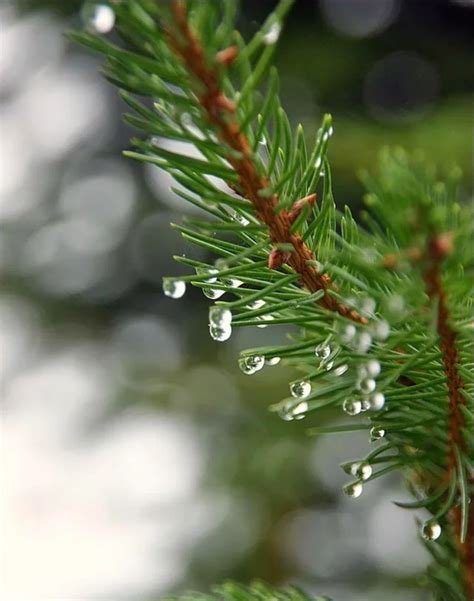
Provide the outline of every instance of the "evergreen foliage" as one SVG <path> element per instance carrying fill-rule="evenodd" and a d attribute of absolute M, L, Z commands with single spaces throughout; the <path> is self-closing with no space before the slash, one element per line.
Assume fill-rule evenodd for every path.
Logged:
<path fill-rule="evenodd" d="M 176 598 L 172 596 L 164 601 L 259 601 L 270 599 L 277 601 L 329 601 L 328 597 L 309 597 L 299 590 L 295 588 L 291 588 L 276 590 L 261 582 L 253 582 L 249 587 L 245 587 L 232 582 L 228 582 L 214 588 L 213 594 L 209 595 L 191 592 Z"/>
<path fill-rule="evenodd" d="M 473 417 L 471 278 L 472 257 L 470 208 L 457 202 L 460 173 L 455 167 L 441 174 L 419 153 L 409 157 L 402 149 L 383 150 L 377 174 L 363 173 L 367 209 L 359 226 L 347 206 L 341 213 L 334 204 L 327 150 L 333 132 L 332 117 L 326 114 L 311 146 L 300 125 L 294 131 L 278 97 L 279 81 L 272 59 L 283 22 L 293 0 L 282 0 L 253 38 L 246 42 L 235 29 L 237 2 L 127 0 L 112 3 L 121 41 L 118 45 L 91 30 L 72 34 L 73 38 L 107 57 L 103 75 L 118 87 L 131 110 L 125 119 L 142 133 L 126 156 L 160 166 L 175 177 L 175 193 L 207 213 L 208 219 L 189 217 L 185 225 L 173 225 L 186 239 L 216 255 L 213 265 L 179 256 L 175 258 L 193 273 L 163 281 L 166 295 L 179 299 L 188 283 L 201 289 L 210 299 L 219 300 L 209 308 L 210 334 L 216 341 L 227 341 L 235 328 L 287 324 L 298 328 L 285 345 L 250 349 L 241 354 L 240 365 L 246 375 L 282 360 L 301 372 L 301 377 L 290 384 L 289 396 L 270 408 L 291 421 L 339 407 L 347 417 L 345 424 L 311 429 L 313 435 L 366 429 L 373 447 L 365 457 L 351 459 L 341 467 L 353 478 L 343 491 L 355 499 L 372 480 L 398 469 L 415 501 L 397 503 L 403 508 L 421 509 L 430 516 L 419 531 L 434 560 L 428 578 L 435 600 L 462 601 L 473 597 L 473 442 L 470 433 Z M 251 590 L 221 588 L 224 598 L 269 598 L 275 594 L 259 587 Z M 167 139 L 180 143 L 179 152 L 167 148 Z M 295 592 L 283 594 L 282 599 L 304 598 Z"/>

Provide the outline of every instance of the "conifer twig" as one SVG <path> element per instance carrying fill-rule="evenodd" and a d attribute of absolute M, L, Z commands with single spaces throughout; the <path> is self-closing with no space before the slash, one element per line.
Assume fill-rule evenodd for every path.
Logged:
<path fill-rule="evenodd" d="M 220 90 L 218 75 L 215 67 L 206 65 L 203 49 L 198 38 L 189 26 L 184 0 L 172 0 L 172 13 L 179 32 L 179 37 L 168 27 L 167 34 L 171 46 L 181 58 L 189 71 L 200 83 L 205 91 L 200 96 L 200 102 L 209 120 L 216 128 L 219 139 L 239 154 L 230 154 L 225 158 L 231 164 L 238 176 L 241 189 L 239 192 L 253 204 L 258 219 L 268 227 L 270 239 L 276 244 L 290 245 L 294 250 L 288 253 L 272 254 L 269 259 L 269 267 L 279 267 L 284 261 L 300 275 L 301 282 L 308 291 L 313 293 L 323 289 L 324 295 L 318 302 L 327 309 L 335 312 L 357 323 L 365 324 L 369 321 L 357 311 L 346 306 L 327 293 L 333 286 L 328 274 L 319 274 L 314 266 L 316 257 L 303 240 L 300 234 L 291 232 L 291 226 L 300 209 L 298 205 L 289 211 L 283 210 L 277 212 L 278 198 L 277 194 L 273 194 L 269 197 L 261 192 L 269 189 L 269 180 L 259 175 L 253 160 L 250 146 L 235 117 L 236 105 Z M 227 65 L 220 52 L 215 61 L 221 65 Z M 225 55 L 234 58 L 234 53 L 229 50 Z"/>

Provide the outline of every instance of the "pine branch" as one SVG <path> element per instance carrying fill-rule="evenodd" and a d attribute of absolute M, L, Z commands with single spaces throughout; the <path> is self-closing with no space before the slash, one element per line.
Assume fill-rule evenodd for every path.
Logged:
<path fill-rule="evenodd" d="M 236 1 L 230 0 L 220 3 L 173 0 L 169 6 L 150 0 L 124 1 L 114 5 L 123 48 L 91 33 L 72 34 L 75 39 L 106 56 L 105 76 L 122 90 L 122 96 L 133 111 L 125 119 L 148 138 L 132 140 L 137 150 L 126 153 L 128 157 L 154 164 L 172 174 L 177 182 L 176 193 L 208 214 L 210 219 L 187 219 L 186 225 L 174 226 L 188 240 L 219 257 L 212 264 L 181 257 L 176 258 L 195 272 L 180 278 L 165 278 L 162 289 L 171 298 L 181 298 L 189 282 L 217 302 L 209 308 L 210 336 L 221 343 L 231 337 L 233 328 L 287 323 L 299 328 L 286 345 L 244 350 L 238 364 L 248 376 L 281 360 L 302 373 L 300 378 L 290 383 L 290 395 L 270 408 L 286 420 L 297 420 L 340 407 L 351 423 L 311 430 L 312 435 L 369 429 L 373 449 L 364 457 L 347 462 L 341 467 L 354 479 L 343 488 L 348 497 L 359 498 L 367 482 L 398 469 L 416 500 L 398 503 L 402 508 L 427 510 L 432 516 L 421 527 L 422 538 L 434 558 L 429 581 L 440 601 L 464 601 L 472 596 L 473 520 L 472 511 L 474 446 L 469 433 L 473 423 L 472 324 L 471 301 L 472 279 L 471 208 L 457 204 L 458 170 L 451 170 L 440 183 L 433 168 L 420 156 L 409 157 L 401 150 L 383 152 L 378 175 L 362 174 L 367 190 L 364 228 L 355 222 L 347 206 L 342 213 L 335 209 L 327 150 L 333 128 L 330 116 L 325 116 L 312 148 L 308 148 L 302 127 L 293 131 L 278 98 L 278 75 L 270 63 L 283 20 L 293 1 L 282 0 L 261 30 L 246 44 L 234 29 Z M 153 109 L 136 97 L 152 97 Z"/>
<path fill-rule="evenodd" d="M 180 596 L 167 597 L 163 601 L 330 601 L 329 597 L 309 597 L 296 588 L 275 589 L 259 581 L 254 581 L 250 586 L 245 587 L 232 582 L 227 582 L 219 586 L 214 587 L 213 593 L 208 595 L 200 593 L 190 592 Z"/>

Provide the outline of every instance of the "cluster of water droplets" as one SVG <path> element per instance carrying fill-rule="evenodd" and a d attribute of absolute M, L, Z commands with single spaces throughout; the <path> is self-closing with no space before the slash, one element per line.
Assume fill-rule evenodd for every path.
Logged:
<path fill-rule="evenodd" d="M 114 28 L 116 16 L 113 9 L 109 4 L 105 3 L 86 2 L 83 7 L 81 13 L 82 20 L 87 28 L 99 34 L 105 34 L 110 32 Z"/>
<path fill-rule="evenodd" d="M 210 306 L 209 313 L 209 332 L 212 339 L 219 342 L 223 342 L 229 339 L 232 333 L 232 312 L 227 307 L 218 305 Z"/>

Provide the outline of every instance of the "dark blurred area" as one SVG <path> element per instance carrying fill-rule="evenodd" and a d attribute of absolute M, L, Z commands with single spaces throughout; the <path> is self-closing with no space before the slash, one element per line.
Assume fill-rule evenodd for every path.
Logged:
<path fill-rule="evenodd" d="M 256 576 L 278 585 L 290 582 L 341 601 L 421 601 L 429 597 L 416 587 L 428 558 L 416 538 L 415 517 L 390 503 L 406 496 L 398 478 L 373 481 L 358 501 L 343 498 L 339 488 L 347 480 L 338 463 L 363 455 L 370 448 L 366 435 L 316 438 L 305 435 L 312 418 L 287 424 L 266 409 L 285 395 L 291 371 L 272 366 L 249 379 L 237 369 L 239 349 L 286 339 L 281 327 L 240 331 L 223 345 L 208 339 L 207 300 L 195 289 L 176 302 L 161 293 L 161 276 L 184 272 L 171 258 L 175 254 L 207 258 L 168 227 L 193 209 L 169 191 L 170 179 L 157 169 L 138 165 L 120 157 L 133 132 L 120 121 L 124 108 L 113 88 L 100 78 L 98 59 L 69 43 L 63 32 L 81 26 L 82 3 L 70 0 L 3 0 L 0 6 L 0 215 L 2 292 L 0 297 L 2 374 L 1 441 L 2 600 L 11 601 L 152 599 L 189 588 L 203 590 L 226 577 L 245 582 Z M 472 146 L 471 79 L 474 2 L 467 0 L 298 0 L 288 20 L 277 55 L 284 102 L 293 123 L 303 122 L 310 142 L 323 112 L 332 112 L 336 125 L 330 148 L 336 201 L 358 209 L 363 192 L 356 176 L 360 168 L 373 168 L 381 146 L 394 144 L 422 151 L 443 170 L 459 164 L 464 173 L 462 196 L 470 197 Z M 239 26 L 247 36 L 255 31 L 276 2 L 243 0 Z"/>

